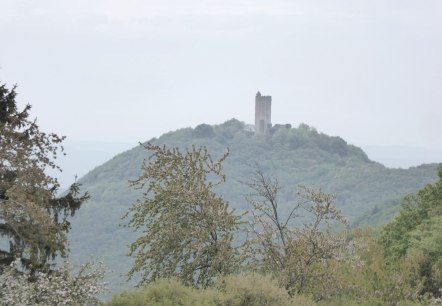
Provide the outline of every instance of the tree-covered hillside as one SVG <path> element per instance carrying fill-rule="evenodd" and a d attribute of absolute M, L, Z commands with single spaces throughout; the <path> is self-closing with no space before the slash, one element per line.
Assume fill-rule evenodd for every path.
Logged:
<path fill-rule="evenodd" d="M 313 185 L 321 187 L 324 191 L 338 195 L 336 204 L 350 220 L 354 220 L 362 214 L 388 201 L 397 199 L 424 186 L 437 180 L 437 165 L 424 165 L 407 169 L 389 169 L 378 163 L 371 161 L 360 148 L 348 144 L 341 138 L 327 136 L 304 124 L 296 128 L 281 126 L 272 130 L 272 134 L 267 136 L 253 135 L 242 122 L 232 119 L 222 124 L 213 126 L 202 124 L 193 129 L 186 128 L 164 134 L 160 138 L 150 140 L 154 143 L 183 148 L 187 147 L 205 145 L 214 158 L 220 157 L 228 148 L 230 153 L 224 164 L 224 171 L 228 181 L 217 190 L 238 211 L 246 210 L 247 206 L 244 196 L 250 192 L 241 182 L 251 177 L 256 163 L 266 175 L 273 175 L 282 187 L 281 200 L 287 204 L 293 201 L 299 185 Z M 72 221 L 73 230 L 70 236 L 72 260 L 76 261 L 88 256 L 101 256 L 107 265 L 114 271 L 108 278 L 114 287 L 125 279 L 119 275 L 126 273 L 131 265 L 131 259 L 125 256 L 127 245 L 135 240 L 135 235 L 125 228 L 118 225 L 124 222 L 120 219 L 139 195 L 129 187 L 128 181 L 137 178 L 141 172 L 140 168 L 148 153 L 141 145 L 120 154 L 104 164 L 94 169 L 81 179 L 82 189 L 91 195 L 91 199 Z"/>

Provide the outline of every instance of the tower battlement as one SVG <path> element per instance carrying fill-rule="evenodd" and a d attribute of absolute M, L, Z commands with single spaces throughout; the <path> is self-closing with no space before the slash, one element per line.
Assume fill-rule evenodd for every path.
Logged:
<path fill-rule="evenodd" d="M 255 134 L 268 134 L 272 126 L 271 119 L 271 100 L 272 100 L 271 96 L 264 96 L 258 91 L 255 98 Z"/>

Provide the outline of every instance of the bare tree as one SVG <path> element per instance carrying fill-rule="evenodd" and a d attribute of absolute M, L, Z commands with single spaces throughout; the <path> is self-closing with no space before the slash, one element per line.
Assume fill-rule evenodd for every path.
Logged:
<path fill-rule="evenodd" d="M 323 192 L 319 189 L 306 187 L 301 187 L 294 204 L 283 212 L 282 208 L 278 201 L 278 194 L 281 188 L 276 178 L 266 176 L 257 166 L 252 179 L 245 183 L 252 189 L 252 193 L 246 198 L 250 205 L 251 217 L 249 235 L 249 246 L 248 251 L 253 254 L 252 266 L 265 272 L 274 274 L 291 294 L 307 292 L 314 282 L 314 287 L 322 286 L 326 287 L 333 281 L 330 272 L 331 263 L 342 257 L 342 252 L 345 247 L 345 239 L 339 235 L 333 234 L 330 227 L 331 220 L 346 225 L 347 221 L 338 209 L 334 206 L 335 196 Z M 309 223 L 299 226 L 300 222 L 306 217 Z"/>

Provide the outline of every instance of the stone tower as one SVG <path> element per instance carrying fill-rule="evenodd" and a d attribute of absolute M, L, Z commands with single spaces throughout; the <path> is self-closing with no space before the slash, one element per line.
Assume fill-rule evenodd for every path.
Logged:
<path fill-rule="evenodd" d="M 255 134 L 268 134 L 272 126 L 271 119 L 271 96 L 262 96 L 260 92 L 258 91 L 255 98 Z"/>

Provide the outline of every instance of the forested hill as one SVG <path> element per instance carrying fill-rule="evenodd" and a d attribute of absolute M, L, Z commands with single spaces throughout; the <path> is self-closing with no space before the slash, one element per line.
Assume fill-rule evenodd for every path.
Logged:
<path fill-rule="evenodd" d="M 204 145 L 215 159 L 229 148 L 230 154 L 223 164 L 227 182 L 217 190 L 236 210 L 244 210 L 247 206 L 243 196 L 250 191 L 241 182 L 251 177 L 255 163 L 267 174 L 277 178 L 281 186 L 281 203 L 287 205 L 291 203 L 299 185 L 314 185 L 337 195 L 337 205 L 349 219 L 354 219 L 367 211 L 388 201 L 400 199 L 403 195 L 421 189 L 424 185 L 437 180 L 437 164 L 432 164 L 406 169 L 389 169 L 378 163 L 370 160 L 360 148 L 347 144 L 342 138 L 327 136 L 304 124 L 295 129 L 284 126 L 273 129 L 271 136 L 255 135 L 247 130 L 245 124 L 237 120 L 233 119 L 222 124 L 213 126 L 202 124 L 193 129 L 186 128 L 165 134 L 150 142 L 183 148 Z M 71 253 L 74 260 L 90 255 L 103 257 L 106 264 L 116 271 L 111 278 L 114 285 L 121 280 L 118 275 L 126 272 L 131 262 L 125 256 L 127 246 L 135 236 L 128 229 L 118 226 L 123 222 L 121 218 L 139 194 L 131 190 L 127 181 L 138 177 L 143 160 L 147 157 L 148 153 L 141 145 L 116 156 L 104 164 L 96 168 L 80 179 L 82 189 L 90 193 L 92 199 L 83 206 L 72 221 L 71 244 Z"/>

